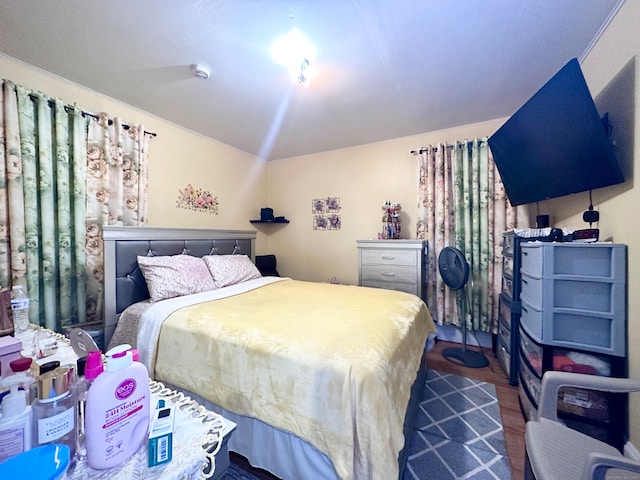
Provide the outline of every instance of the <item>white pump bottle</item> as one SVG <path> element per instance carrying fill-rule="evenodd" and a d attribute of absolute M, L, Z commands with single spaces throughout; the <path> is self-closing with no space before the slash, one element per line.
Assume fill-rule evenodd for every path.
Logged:
<path fill-rule="evenodd" d="M 2 382 L 3 386 L 10 387 L 10 393 L 3 398 L 2 403 L 2 415 L 0 419 L 0 463 L 31 448 L 31 408 L 27 403 L 26 391 L 18 389 L 19 385 L 29 383 L 32 379 L 22 372 L 4 378 Z"/>

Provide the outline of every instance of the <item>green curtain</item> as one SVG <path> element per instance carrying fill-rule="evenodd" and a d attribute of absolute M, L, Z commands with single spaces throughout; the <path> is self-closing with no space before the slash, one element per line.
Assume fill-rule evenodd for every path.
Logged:
<path fill-rule="evenodd" d="M 445 286 L 437 269 L 437 257 L 444 246 L 454 246 L 462 251 L 470 264 L 470 278 L 467 290 L 469 302 L 465 324 L 469 329 L 497 333 L 498 301 L 501 285 L 501 266 L 502 262 L 501 241 L 503 231 L 519 227 L 528 227 L 529 217 L 526 209 L 514 208 L 509 203 L 485 137 L 468 141 L 460 141 L 450 145 L 443 144 L 421 148 L 414 153 L 419 163 L 417 238 L 429 240 L 428 291 L 428 304 L 433 317 L 439 325 L 450 324 L 458 326 L 462 323 L 457 314 L 464 299 L 461 295 L 453 295 Z"/>
<path fill-rule="evenodd" d="M 490 185 L 493 185 L 493 169 L 489 169 L 489 154 L 486 139 L 476 139 L 470 142 L 456 142 L 454 149 L 455 159 L 454 165 L 455 203 L 455 246 L 463 252 L 470 265 L 470 277 L 467 289 L 468 304 L 466 324 L 467 328 L 478 328 L 482 331 L 488 331 L 493 323 L 492 314 L 495 299 L 489 293 L 490 280 L 493 276 L 493 265 L 489 261 L 489 257 L 493 252 L 495 245 L 494 233 L 489 223 L 489 211 L 491 207 L 488 200 L 491 196 Z M 457 302 L 466 301 L 460 297 Z"/>
<path fill-rule="evenodd" d="M 22 284 L 30 297 L 30 322 L 59 331 L 63 325 L 85 321 L 85 270 L 86 258 L 84 254 L 86 209 L 84 200 L 86 196 L 85 180 L 87 121 L 78 107 L 69 108 L 60 99 L 53 99 L 41 93 L 31 91 L 5 80 L 3 84 L 1 141 L 2 153 L 0 175 L 0 185 L 3 207 L 1 212 L 3 254 L 0 258 L 0 271 L 5 272 L 0 279 L 3 286 Z"/>

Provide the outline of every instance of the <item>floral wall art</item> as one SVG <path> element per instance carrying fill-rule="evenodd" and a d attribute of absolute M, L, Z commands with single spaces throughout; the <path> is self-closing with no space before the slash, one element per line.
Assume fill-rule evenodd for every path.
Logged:
<path fill-rule="evenodd" d="M 201 212 L 206 212 L 212 214 L 218 214 L 219 204 L 218 197 L 214 195 L 210 192 L 201 188 L 196 188 L 189 184 L 179 191 L 176 203 L 177 208 L 181 208 Z"/>
<path fill-rule="evenodd" d="M 340 199 L 339 197 L 325 197 L 327 198 L 315 199 L 312 200 L 313 230 L 341 230 Z"/>

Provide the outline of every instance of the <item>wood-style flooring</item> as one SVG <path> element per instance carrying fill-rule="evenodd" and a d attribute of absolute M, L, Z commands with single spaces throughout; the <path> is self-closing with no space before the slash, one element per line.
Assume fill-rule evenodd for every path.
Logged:
<path fill-rule="evenodd" d="M 512 470 L 512 480 L 524 480 L 524 463 L 525 455 L 524 432 L 525 422 L 519 406 L 518 395 L 518 387 L 509 385 L 508 379 L 491 349 L 485 349 L 484 353 L 490 361 L 489 366 L 477 369 L 464 367 L 445 359 L 441 354 L 444 348 L 461 345 L 441 341 L 437 341 L 435 345 L 429 352 L 427 358 L 428 367 L 443 372 L 459 375 L 494 384 L 497 392 L 509 458 Z M 263 480 L 275 480 L 275 477 L 266 472 L 252 468 L 248 462 L 243 457 L 231 452 L 231 461 Z M 474 350 L 476 347 L 467 347 Z"/>

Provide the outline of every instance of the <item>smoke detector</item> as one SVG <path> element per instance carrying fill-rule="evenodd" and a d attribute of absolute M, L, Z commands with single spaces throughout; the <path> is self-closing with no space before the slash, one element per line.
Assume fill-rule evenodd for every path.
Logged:
<path fill-rule="evenodd" d="M 207 65 L 201 64 L 193 64 L 191 67 L 192 74 L 196 77 L 205 80 L 209 78 L 210 76 L 210 69 Z"/>

